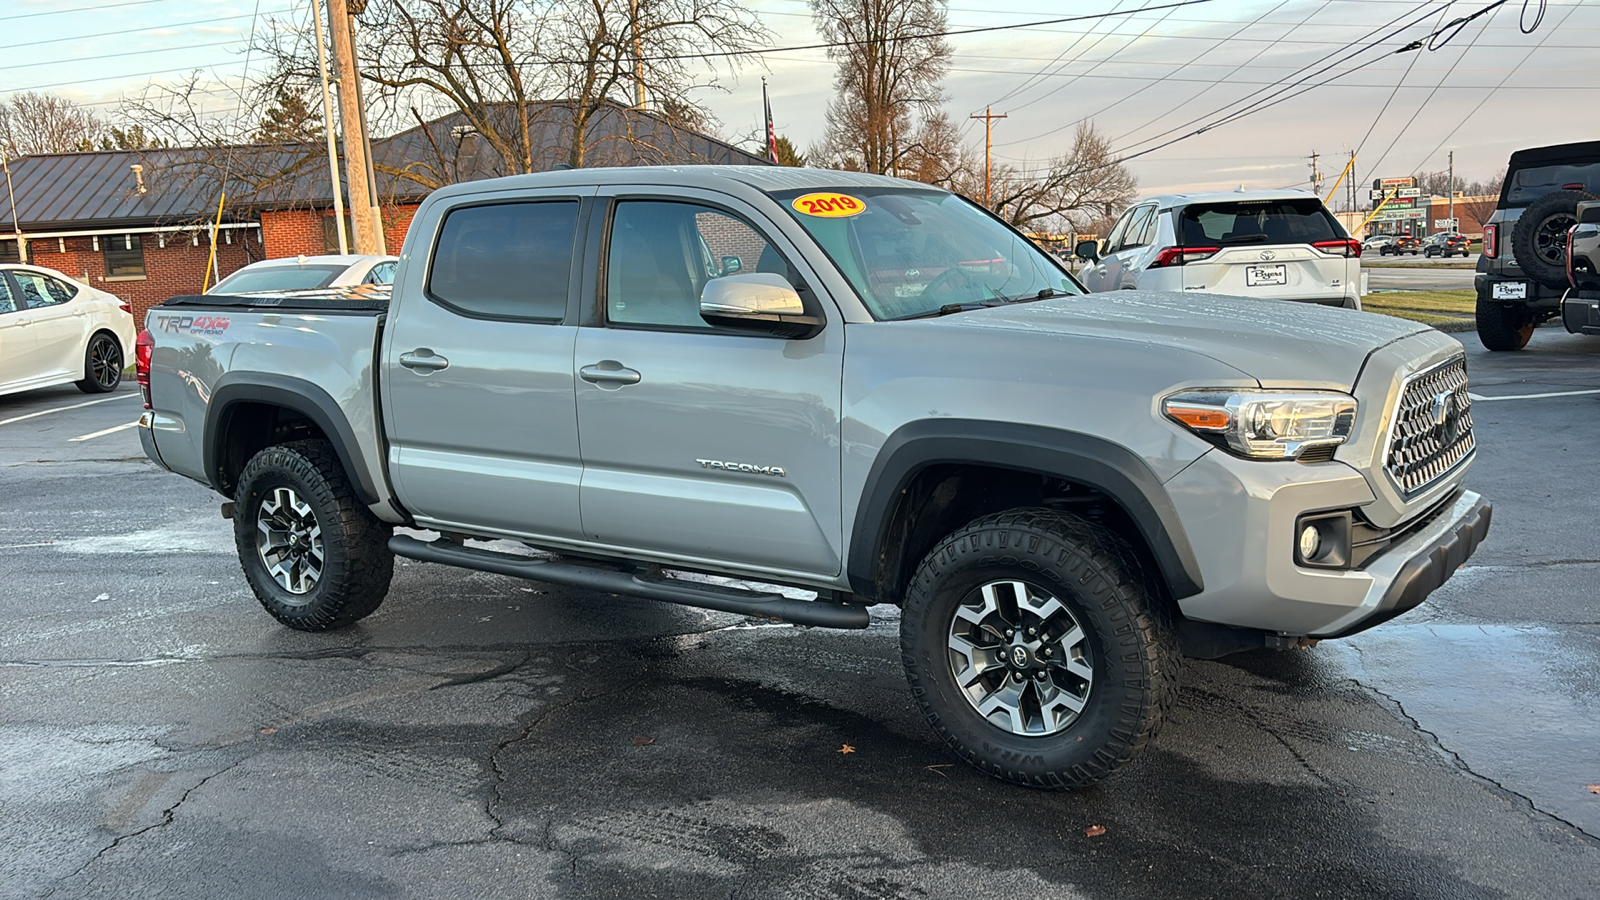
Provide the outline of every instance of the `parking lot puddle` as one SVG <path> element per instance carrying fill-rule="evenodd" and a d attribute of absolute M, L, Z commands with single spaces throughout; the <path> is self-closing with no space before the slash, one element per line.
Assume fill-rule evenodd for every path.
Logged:
<path fill-rule="evenodd" d="M 1448 623 L 1389 624 L 1344 640 L 1322 645 L 1336 652 L 1358 682 L 1393 699 L 1419 728 L 1434 735 L 1441 746 L 1475 774 L 1529 800 L 1537 809 L 1571 823 L 1591 836 L 1600 837 L 1600 805 L 1586 787 L 1600 780 L 1600 680 L 1592 666 L 1600 640 L 1583 634 L 1563 634 L 1539 627 Z"/>

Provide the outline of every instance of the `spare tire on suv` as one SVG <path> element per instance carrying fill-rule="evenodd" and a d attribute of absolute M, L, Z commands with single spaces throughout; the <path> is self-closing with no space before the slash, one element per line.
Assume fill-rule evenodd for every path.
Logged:
<path fill-rule="evenodd" d="M 1576 207 L 1579 202 L 1600 199 L 1598 195 L 1582 190 L 1560 190 L 1545 195 L 1531 202 L 1517 220 L 1511 237 L 1511 246 L 1517 263 L 1525 273 L 1547 287 L 1561 289 L 1567 288 L 1566 239 L 1568 230 L 1577 223 Z"/>

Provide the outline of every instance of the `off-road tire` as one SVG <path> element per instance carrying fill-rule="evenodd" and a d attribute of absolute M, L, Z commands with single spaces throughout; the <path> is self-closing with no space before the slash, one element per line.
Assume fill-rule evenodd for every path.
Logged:
<path fill-rule="evenodd" d="M 84 378 L 74 383 L 81 392 L 92 394 L 113 391 L 120 385 L 124 366 L 124 358 L 120 341 L 116 336 L 102 331 L 92 335 L 85 349 Z"/>
<path fill-rule="evenodd" d="M 1511 238 L 1511 246 L 1517 265 L 1529 276 L 1548 288 L 1564 289 L 1569 286 L 1566 269 L 1566 231 L 1577 222 L 1576 207 L 1580 201 L 1600 199 L 1596 194 L 1579 190 L 1561 190 L 1541 196 L 1528 205 L 1516 221 Z"/>
<path fill-rule="evenodd" d="M 1127 544 L 1106 529 L 1084 518 L 1032 507 L 982 517 L 943 539 L 921 562 L 907 590 L 901 622 L 901 653 L 912 693 L 936 733 L 962 760 L 997 778 L 1017 784 L 1048 789 L 1074 789 L 1096 784 L 1135 758 L 1156 735 L 1176 696 L 1181 655 L 1171 614 L 1150 574 Z M 1006 579 L 1022 581 L 1054 596 L 1069 610 L 1087 636 L 1094 679 L 1082 712 L 1061 731 L 1042 736 L 1018 735 L 985 719 L 961 691 L 951 667 L 950 632 L 957 608 L 984 585 Z"/>
<path fill-rule="evenodd" d="M 1484 298 L 1481 294 L 1476 301 L 1475 317 L 1477 333 L 1484 347 L 1491 351 L 1516 351 L 1526 346 L 1537 324 L 1530 310 L 1524 304 L 1511 304 Z"/>
<path fill-rule="evenodd" d="M 320 632 L 348 626 L 377 610 L 385 597 L 392 575 L 394 558 L 386 543 L 393 529 L 379 520 L 358 500 L 332 446 L 326 440 L 304 440 L 272 446 L 260 451 L 247 463 L 238 480 L 233 514 L 236 546 L 245 577 L 261 605 L 282 624 L 301 631 Z M 263 502 L 276 487 L 288 487 L 309 506 L 321 531 L 323 558 L 320 576 L 308 593 L 294 594 L 276 581 L 256 544 Z"/>

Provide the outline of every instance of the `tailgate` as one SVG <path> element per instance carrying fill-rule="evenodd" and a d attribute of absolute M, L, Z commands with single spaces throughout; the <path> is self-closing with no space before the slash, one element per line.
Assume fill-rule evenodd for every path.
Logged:
<path fill-rule="evenodd" d="M 1359 265 L 1355 259 L 1325 254 L 1306 245 L 1267 246 L 1255 245 L 1224 248 L 1214 256 L 1182 266 L 1184 290 L 1197 290 L 1266 299 L 1313 300 L 1330 300 L 1342 298 L 1349 289 Z"/>

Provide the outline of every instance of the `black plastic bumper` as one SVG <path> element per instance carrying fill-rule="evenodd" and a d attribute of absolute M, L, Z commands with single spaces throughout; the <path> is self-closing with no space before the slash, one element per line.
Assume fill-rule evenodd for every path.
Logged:
<path fill-rule="evenodd" d="M 1562 321 L 1567 331 L 1576 334 L 1600 335 L 1600 292 L 1587 291 L 1583 292 L 1570 292 L 1562 304 Z"/>

